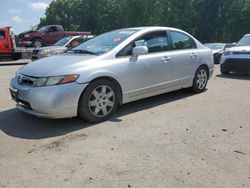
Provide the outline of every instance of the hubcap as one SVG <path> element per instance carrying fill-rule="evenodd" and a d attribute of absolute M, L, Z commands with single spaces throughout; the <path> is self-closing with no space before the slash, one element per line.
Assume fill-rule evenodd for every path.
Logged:
<path fill-rule="evenodd" d="M 114 107 L 115 103 L 115 96 L 114 92 L 109 86 L 105 85 L 102 85 L 97 87 L 90 93 L 88 105 L 89 109 L 92 114 L 93 115 L 97 117 L 104 117 L 111 113 Z"/>
<path fill-rule="evenodd" d="M 205 88 L 207 81 L 207 74 L 206 70 L 202 69 L 201 69 L 198 74 L 197 76 L 197 80 L 196 84 L 197 82 L 197 87 L 202 90 L 203 89 Z"/>
<path fill-rule="evenodd" d="M 40 41 L 35 41 L 34 46 L 37 47 L 41 47 L 42 45 Z"/>

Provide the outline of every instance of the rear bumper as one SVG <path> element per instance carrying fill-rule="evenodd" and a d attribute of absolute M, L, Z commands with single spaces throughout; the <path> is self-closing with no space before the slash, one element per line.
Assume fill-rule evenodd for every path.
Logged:
<path fill-rule="evenodd" d="M 232 58 L 228 58 L 230 59 L 225 59 L 225 61 L 220 65 L 222 70 L 224 71 L 231 72 L 229 71 L 240 72 L 250 72 L 250 59 L 246 59 Z"/>

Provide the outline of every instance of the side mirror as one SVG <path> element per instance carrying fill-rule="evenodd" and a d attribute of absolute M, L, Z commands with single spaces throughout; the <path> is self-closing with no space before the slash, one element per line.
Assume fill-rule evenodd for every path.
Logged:
<path fill-rule="evenodd" d="M 133 47 L 131 60 L 136 61 L 137 60 L 139 55 L 147 54 L 148 52 L 148 48 L 145 46 L 138 46 L 134 48 Z"/>

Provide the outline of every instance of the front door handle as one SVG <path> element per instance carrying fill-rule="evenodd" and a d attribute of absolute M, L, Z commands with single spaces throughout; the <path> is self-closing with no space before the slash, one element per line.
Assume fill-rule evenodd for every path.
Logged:
<path fill-rule="evenodd" d="M 164 56 L 161 60 L 165 63 L 169 62 L 172 58 L 167 56 Z"/>
<path fill-rule="evenodd" d="M 190 56 L 191 58 L 196 59 L 197 58 L 197 54 L 196 53 L 192 53 Z"/>

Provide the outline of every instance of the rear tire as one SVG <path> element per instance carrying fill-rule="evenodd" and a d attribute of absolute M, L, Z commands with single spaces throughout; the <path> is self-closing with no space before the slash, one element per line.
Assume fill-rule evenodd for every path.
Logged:
<path fill-rule="evenodd" d="M 90 122 L 95 123 L 104 121 L 111 117 L 113 113 L 117 110 L 118 104 L 119 99 L 118 90 L 113 82 L 110 81 L 105 79 L 101 79 L 93 82 L 88 86 L 82 94 L 78 105 L 78 113 L 80 117 Z"/>
<path fill-rule="evenodd" d="M 195 76 L 193 82 L 192 91 L 197 92 L 195 93 L 200 93 L 204 91 L 206 88 L 209 76 L 207 68 L 204 66 L 202 66 L 198 68 L 195 74 Z"/>

